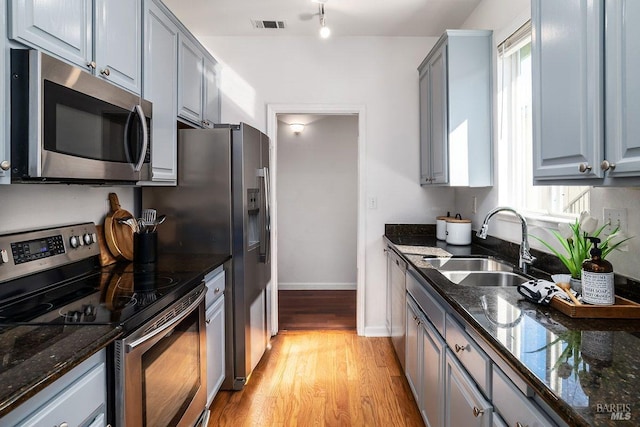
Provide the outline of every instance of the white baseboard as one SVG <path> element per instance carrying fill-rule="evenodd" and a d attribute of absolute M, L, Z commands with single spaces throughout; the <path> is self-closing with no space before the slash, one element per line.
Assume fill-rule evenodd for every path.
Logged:
<path fill-rule="evenodd" d="M 357 290 L 356 283 L 278 283 L 278 290 Z"/>
<path fill-rule="evenodd" d="M 367 337 L 388 337 L 389 335 L 386 326 L 377 326 L 373 327 L 365 327 L 365 332 L 364 336 Z"/>

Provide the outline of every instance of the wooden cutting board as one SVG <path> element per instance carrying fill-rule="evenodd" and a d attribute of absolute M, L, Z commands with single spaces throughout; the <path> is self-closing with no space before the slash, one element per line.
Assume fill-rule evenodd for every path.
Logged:
<path fill-rule="evenodd" d="M 115 193 L 109 193 L 109 198 L 111 210 L 106 217 L 104 227 L 105 240 L 110 251 L 115 258 L 133 261 L 134 254 L 133 245 L 133 230 L 128 225 L 119 223 L 118 219 L 127 219 L 134 216 L 126 210 L 121 208 L 118 197 Z"/>
<path fill-rule="evenodd" d="M 111 253 L 108 248 L 105 241 L 104 228 L 102 225 L 96 225 L 97 232 L 98 238 L 98 243 L 100 251 L 100 265 L 104 267 L 112 264 L 116 262 L 116 260 Z"/>

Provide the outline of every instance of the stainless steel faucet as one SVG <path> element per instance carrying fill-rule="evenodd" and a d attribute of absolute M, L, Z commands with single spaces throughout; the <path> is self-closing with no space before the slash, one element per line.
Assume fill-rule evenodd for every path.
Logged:
<path fill-rule="evenodd" d="M 487 235 L 489 220 L 497 213 L 503 211 L 510 212 L 517 216 L 521 223 L 522 229 L 522 234 L 519 255 L 519 267 L 525 274 L 527 271 L 527 265 L 532 263 L 537 259 L 531 255 L 528 241 L 527 220 L 515 210 L 508 207 L 497 207 L 489 212 L 486 216 L 480 229 L 476 234 L 478 238 L 486 239 Z"/>

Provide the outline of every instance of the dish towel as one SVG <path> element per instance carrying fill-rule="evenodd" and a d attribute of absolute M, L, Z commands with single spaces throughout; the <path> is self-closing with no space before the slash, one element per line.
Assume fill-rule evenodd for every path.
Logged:
<path fill-rule="evenodd" d="M 517 287 L 518 292 L 527 300 L 531 302 L 546 305 L 548 305 L 554 296 L 558 296 L 566 300 L 570 301 L 570 299 L 562 289 L 557 286 L 552 282 L 545 280 L 540 279 L 536 280 L 530 280 L 519 285 Z M 572 290 L 572 291 L 578 298 L 578 293 Z"/>

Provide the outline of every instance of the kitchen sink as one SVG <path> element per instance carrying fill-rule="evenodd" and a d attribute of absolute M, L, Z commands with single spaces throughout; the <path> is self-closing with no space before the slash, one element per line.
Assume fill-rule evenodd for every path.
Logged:
<path fill-rule="evenodd" d="M 531 279 L 519 274 L 507 271 L 441 271 L 441 274 L 454 283 L 459 285 L 466 286 L 485 287 L 489 286 L 496 287 L 501 287 L 516 286 Z"/>
<path fill-rule="evenodd" d="M 481 272 L 502 271 L 509 272 L 513 271 L 513 267 L 510 265 L 492 258 L 472 257 L 465 258 L 463 257 L 423 257 L 423 261 L 442 272 L 450 271 L 463 272 Z"/>

